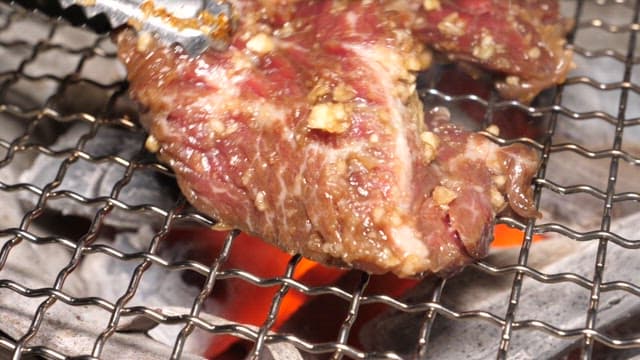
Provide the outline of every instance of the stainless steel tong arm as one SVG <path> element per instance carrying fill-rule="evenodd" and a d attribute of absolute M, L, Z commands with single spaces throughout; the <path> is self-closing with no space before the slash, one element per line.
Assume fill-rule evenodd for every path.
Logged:
<path fill-rule="evenodd" d="M 161 41 L 168 44 L 181 44 L 191 55 L 197 55 L 209 48 L 216 50 L 223 50 L 227 48 L 231 30 L 231 22 L 232 10 L 230 5 L 222 1 L 198 0 L 58 0 L 64 9 L 73 5 L 81 6 L 88 18 L 101 14 L 105 15 L 114 29 L 127 24 L 135 28 L 140 32 L 152 34 Z"/>

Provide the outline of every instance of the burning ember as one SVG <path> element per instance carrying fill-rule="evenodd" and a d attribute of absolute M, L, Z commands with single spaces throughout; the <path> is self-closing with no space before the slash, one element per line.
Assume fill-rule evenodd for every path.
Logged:
<path fill-rule="evenodd" d="M 274 285 L 261 287 L 239 278 L 225 278 L 217 281 L 212 294 L 206 304 L 205 311 L 231 321 L 250 325 L 261 326 L 266 320 L 274 297 L 280 288 Z M 283 276 L 291 259 L 290 255 L 259 239 L 245 234 L 240 234 L 234 241 L 233 249 L 221 269 L 223 271 L 242 270 L 262 279 L 271 279 Z M 188 245 L 191 250 L 189 256 L 205 264 L 212 263 L 221 253 L 228 233 L 203 229 L 176 230 L 170 235 L 171 239 Z M 292 278 L 308 286 L 326 286 L 331 285 L 344 274 L 344 270 L 327 267 L 303 258 L 296 266 Z M 292 289 L 282 299 L 272 330 L 277 330 L 308 300 L 308 296 Z M 207 357 L 212 358 L 219 356 L 239 339 L 235 336 L 214 336 L 206 353 Z"/>
<path fill-rule="evenodd" d="M 524 233 L 520 230 L 510 227 L 504 224 L 497 224 L 494 229 L 494 239 L 491 245 L 495 248 L 514 247 L 520 247 L 524 239 Z M 533 242 L 539 241 L 544 239 L 544 236 L 539 234 L 534 234 L 532 238 Z"/>
<path fill-rule="evenodd" d="M 294 332 L 310 338 L 314 341 L 333 341 L 347 313 L 344 300 L 331 296 L 308 296 L 294 289 L 289 289 L 281 302 L 271 330 L 290 330 L 302 324 L 315 324 L 303 330 L 297 328 Z M 260 286 L 240 278 L 230 278 L 218 279 L 206 304 L 205 311 L 230 321 L 259 327 L 265 323 L 274 299 L 279 290 L 279 286 Z M 278 278 L 284 276 L 287 266 L 292 260 L 292 256 L 255 237 L 242 233 L 234 239 L 233 249 L 220 271 L 226 272 L 240 270 L 248 272 L 262 280 Z M 169 237 L 170 242 L 185 244 L 189 249 L 187 257 L 208 265 L 220 256 L 229 233 L 198 228 L 174 230 Z M 292 278 L 309 287 L 334 286 L 349 288 L 357 282 L 360 273 L 326 266 L 301 257 L 295 268 Z M 382 294 L 399 299 L 409 290 L 418 284 L 420 280 L 400 279 L 391 275 L 371 276 L 364 295 Z M 378 303 L 363 305 L 351 330 L 350 344 L 360 347 L 359 332 L 363 325 L 386 310 L 388 306 Z M 493 247 L 520 247 L 524 235 L 522 231 L 500 224 L 495 227 Z M 239 351 L 232 345 L 243 342 L 239 338 L 228 335 L 214 336 L 205 354 L 209 358 L 217 358 L 229 351 Z M 203 277 L 193 277 L 185 280 L 200 286 Z M 251 344 L 245 343 L 245 351 L 249 351 Z M 542 236 L 535 235 L 534 241 L 542 240 Z M 325 314 L 340 314 L 328 318 Z"/>

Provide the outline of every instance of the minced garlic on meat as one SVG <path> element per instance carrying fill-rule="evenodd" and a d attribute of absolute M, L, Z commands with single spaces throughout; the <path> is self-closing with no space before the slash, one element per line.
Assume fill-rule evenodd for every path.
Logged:
<path fill-rule="evenodd" d="M 137 51 L 141 52 L 145 52 L 148 51 L 153 41 L 153 39 L 152 35 L 148 32 L 140 32 L 137 39 L 136 47 Z"/>
<path fill-rule="evenodd" d="M 254 203 L 256 207 L 259 211 L 264 211 L 267 209 L 266 200 L 265 202 L 266 194 L 264 191 L 261 191 L 257 193 Z"/>
<path fill-rule="evenodd" d="M 483 32 L 480 41 L 477 45 L 473 47 L 472 52 L 473 56 L 481 60 L 488 60 L 495 54 L 496 50 L 496 44 L 492 36 L 487 32 Z"/>
<path fill-rule="evenodd" d="M 337 102 L 346 102 L 351 100 L 355 98 L 356 92 L 351 86 L 344 84 L 339 84 L 334 87 L 332 94 L 333 100 Z"/>
<path fill-rule="evenodd" d="M 402 225 L 402 219 L 399 215 L 394 213 L 389 217 L 389 221 L 391 225 L 397 227 Z"/>
<path fill-rule="evenodd" d="M 506 184 L 507 179 L 506 176 L 502 175 L 497 175 L 492 177 L 492 182 L 499 188 L 503 188 Z"/>
<path fill-rule="evenodd" d="M 529 58 L 534 59 L 534 60 L 539 58 L 541 54 L 540 48 L 536 47 L 533 47 L 527 52 L 527 56 L 528 54 Z"/>
<path fill-rule="evenodd" d="M 218 135 L 222 135 L 226 130 L 226 126 L 225 125 L 221 120 L 217 119 L 211 119 L 209 122 L 209 127 L 213 132 L 214 133 Z"/>
<path fill-rule="evenodd" d="M 420 140 L 424 143 L 425 147 L 424 151 L 426 159 L 430 162 L 434 160 L 436 156 L 436 152 L 438 148 L 440 143 L 440 139 L 433 132 L 425 131 L 420 134 Z"/>
<path fill-rule="evenodd" d="M 377 222 L 381 222 L 386 214 L 386 211 L 382 208 L 380 207 L 376 207 L 373 211 L 372 216 L 373 214 L 373 220 Z"/>
<path fill-rule="evenodd" d="M 465 34 L 466 23 L 464 19 L 460 18 L 458 12 L 454 12 L 443 18 L 437 27 L 444 35 L 451 36 L 461 36 Z"/>
<path fill-rule="evenodd" d="M 520 86 L 520 78 L 517 76 L 510 75 L 512 76 L 506 76 L 505 81 L 506 83 L 511 86 Z"/>
<path fill-rule="evenodd" d="M 146 140 L 145 143 L 145 147 L 149 152 L 154 153 L 158 152 L 160 148 L 160 145 L 158 141 L 153 135 L 149 135 Z"/>
<path fill-rule="evenodd" d="M 441 10 L 441 5 L 439 0 L 424 0 L 423 3 L 423 8 L 428 11 L 439 10 Z"/>
<path fill-rule="evenodd" d="M 425 50 L 415 54 L 411 55 L 404 59 L 404 64 L 408 71 L 421 71 L 427 69 L 431 65 L 432 61 L 432 56 L 431 52 Z"/>
<path fill-rule="evenodd" d="M 502 209 L 506 203 L 503 195 L 497 188 L 493 187 L 491 187 L 490 192 L 490 197 L 491 203 L 494 209 L 498 211 Z"/>
<path fill-rule="evenodd" d="M 500 134 L 500 130 L 498 126 L 494 124 L 493 124 L 489 126 L 488 126 L 485 131 L 495 136 L 499 136 Z"/>
<path fill-rule="evenodd" d="M 275 48 L 275 44 L 272 37 L 263 33 L 259 33 L 247 41 L 246 45 L 247 49 L 257 54 L 263 55 L 271 52 Z"/>
<path fill-rule="evenodd" d="M 349 128 L 350 124 L 349 118 L 344 104 L 340 103 L 323 103 L 319 104 L 316 104 L 312 109 L 308 119 L 308 128 L 313 129 L 322 130 L 331 133 L 344 133 Z"/>
<path fill-rule="evenodd" d="M 435 149 L 437 149 L 440 143 L 440 140 L 435 133 L 427 131 L 420 133 L 420 138 L 424 143 L 429 145 Z"/>
<path fill-rule="evenodd" d="M 458 195 L 454 191 L 447 188 L 443 186 L 436 186 L 433 191 L 432 195 L 434 200 L 436 204 L 442 206 L 446 206 L 456 199 Z"/>
<path fill-rule="evenodd" d="M 307 98 L 310 102 L 314 103 L 321 99 L 323 97 L 327 95 L 331 90 L 329 84 L 325 81 L 319 81 L 319 82 L 315 84 L 315 85 L 308 94 Z"/>

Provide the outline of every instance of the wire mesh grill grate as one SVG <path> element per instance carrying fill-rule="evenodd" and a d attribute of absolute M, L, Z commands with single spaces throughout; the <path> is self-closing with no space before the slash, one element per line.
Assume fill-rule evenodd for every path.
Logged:
<path fill-rule="evenodd" d="M 615 79 L 599 79 L 579 73 L 532 105 L 500 100 L 494 93 L 487 97 L 467 94 L 453 95 L 434 86 L 423 90 L 424 101 L 451 104 L 466 103 L 481 107 L 486 126 L 494 120 L 494 114 L 507 109 L 535 118 L 543 126 L 540 138 L 493 139 L 499 143 L 523 142 L 540 150 L 544 161 L 535 184 L 535 197 L 539 206 L 552 193 L 570 203 L 573 196 L 584 196 L 599 202 L 596 227 L 587 231 L 570 223 L 534 220 L 524 223 L 506 216 L 498 221 L 524 231 L 524 241 L 516 257 L 508 265 L 497 265 L 488 260 L 473 265 L 473 269 L 492 277 L 504 277 L 511 285 L 502 306 L 496 309 L 459 309 L 442 300 L 450 281 L 438 280 L 428 299 L 414 300 L 366 292 L 371 276 L 361 273 L 353 286 L 310 286 L 295 276 L 301 257 L 293 256 L 280 276 L 265 279 L 242 269 L 226 269 L 224 265 L 236 244 L 237 232 L 231 232 L 214 262 L 205 264 L 188 258 L 168 259 L 157 250 L 177 223 L 191 223 L 203 228 L 215 225 L 215 221 L 191 210 L 180 196 L 169 206 L 130 203 L 122 193 L 140 172 L 147 171 L 171 177 L 170 169 L 150 158 L 144 149 L 144 132 L 135 119 L 137 115 L 126 98 L 126 88 L 109 38 L 71 29 L 67 24 L 30 13 L 14 5 L 0 4 L 0 120 L 3 128 L 15 130 L 0 136 L 0 193 L 7 197 L 24 196 L 33 198 L 18 222 L 0 230 L 0 298 L 9 292 L 37 301 L 29 327 L 17 338 L 8 336 L 0 321 L 0 346 L 16 357 L 29 354 L 58 360 L 72 355 L 34 342 L 50 309 L 58 302 L 73 307 L 94 306 L 109 314 L 89 352 L 75 358 L 100 358 L 123 318 L 141 316 L 160 324 L 180 326 L 170 356 L 177 359 L 195 330 L 242 337 L 253 343 L 251 355 L 261 357 L 267 343 L 290 342 L 303 353 L 338 357 L 398 359 L 405 355 L 389 349 L 369 353 L 348 341 L 361 307 L 380 303 L 387 309 L 421 316 L 413 355 L 428 358 L 432 334 L 439 321 L 475 322 L 495 333 L 493 355 L 502 358 L 518 356 L 511 351 L 516 334 L 529 330 L 551 339 L 580 340 L 579 351 L 584 358 L 597 357 L 599 350 L 640 349 L 640 337 L 601 330 L 598 321 L 604 292 L 618 292 L 640 302 L 640 279 L 626 280 L 607 275 L 605 270 L 618 260 L 607 256 L 613 246 L 632 253 L 640 247 L 640 240 L 621 235 L 613 225 L 620 204 L 633 204 L 640 200 L 640 188 L 619 188 L 620 168 L 640 166 L 640 152 L 635 151 L 629 134 L 640 122 L 640 116 L 629 109 L 640 93 L 636 68 L 640 63 L 637 41 L 640 2 L 619 0 L 590 2 L 563 0 L 561 5 L 575 20 L 576 26 L 569 37 L 569 44 L 582 62 L 597 61 L 616 63 Z M 348 310 L 332 342 L 312 342 L 294 333 L 271 331 L 278 312 L 289 290 L 313 297 L 328 294 L 343 302 Z M 205 301 L 220 281 L 235 278 L 257 286 L 278 288 L 262 325 L 256 328 L 238 323 L 214 324 L 202 316 Z M 170 315 L 152 306 L 130 305 L 151 267 L 159 267 L 171 272 L 194 272 L 205 279 L 186 313 Z M 568 327 L 518 312 L 527 300 L 526 280 L 548 285 L 575 286 L 586 291 L 583 323 Z M 535 234 L 554 234 L 579 242 L 596 242 L 597 248 L 590 263 L 593 273 L 543 273 L 529 263 Z M 82 262 L 91 261 L 96 254 L 135 265 L 121 292 L 112 300 L 91 295 L 75 296 L 64 286 Z M 48 287 L 30 287 L 24 279 L 4 278 L 3 271 L 23 242 L 45 250 L 51 245 L 68 251 L 69 259 L 53 277 Z M 158 224 L 144 251 L 130 253 L 98 241 L 113 213 L 144 214 Z M 54 203 L 64 200 L 91 211 L 92 218 L 77 235 L 43 234 L 35 226 Z M 90 197 L 65 186 L 75 165 L 81 162 L 114 165 L 120 174 L 106 193 Z M 566 152 L 588 161 L 600 161 L 606 169 L 605 181 L 567 184 L 554 180 L 556 168 L 553 160 Z M 14 181 L 3 172 L 24 157 L 31 158 L 39 154 L 56 160 L 58 164 L 51 178 L 41 184 Z M 594 123 L 610 125 L 610 145 L 595 149 L 578 141 L 562 141 L 558 136 L 560 124 L 580 122 L 584 127 Z M 104 129 L 117 129 L 133 136 L 138 150 L 126 156 L 96 153 L 91 145 Z M 615 100 L 606 107 L 576 110 L 566 95 L 573 87 L 587 87 L 598 97 Z M 72 139 L 73 146 L 59 148 L 45 134 L 80 123 L 84 130 Z M 625 47 L 609 48 L 606 36 L 625 36 Z M 587 6 L 602 10 L 602 18 L 584 18 Z M 599 46 L 585 46 L 584 36 L 592 38 Z M 63 33 L 72 31 L 71 40 L 61 41 Z M 89 71 L 90 67 L 114 71 Z M 630 14 L 624 21 L 615 15 Z M 554 296 L 550 286 L 548 297 L 551 302 Z"/>

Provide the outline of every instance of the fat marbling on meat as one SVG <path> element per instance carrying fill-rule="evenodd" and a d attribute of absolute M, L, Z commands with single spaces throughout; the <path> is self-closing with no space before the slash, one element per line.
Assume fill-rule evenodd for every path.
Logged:
<path fill-rule="evenodd" d="M 565 48 L 566 41 L 565 36 L 572 24 L 560 15 L 558 0 L 432 0 L 410 1 L 396 0 L 402 12 L 408 15 L 408 20 L 415 36 L 421 41 L 442 53 L 450 60 L 464 62 L 497 73 L 496 86 L 503 97 L 529 102 L 542 90 L 564 82 L 567 74 L 573 67 L 573 55 L 571 50 Z"/>
<path fill-rule="evenodd" d="M 411 31 L 416 40 L 441 54 L 438 58 L 463 64 L 466 69 L 475 76 L 480 68 L 494 75 L 496 87 L 504 98 L 529 102 L 543 90 L 564 82 L 568 73 L 574 67 L 572 50 L 565 48 L 566 41 L 565 36 L 573 25 L 571 21 L 563 18 L 559 12 L 559 0 L 376 0 L 377 6 L 385 7 L 387 17 Z M 306 2 L 301 0 L 258 0 L 261 14 L 265 14 L 280 23 L 297 21 L 299 4 Z M 240 5 L 252 2 L 242 1 Z"/>
<path fill-rule="evenodd" d="M 151 39 L 136 36 L 133 30 L 125 30 L 116 37 L 120 56 L 128 70 L 131 95 L 144 106 L 149 148 L 171 166 L 187 199 L 198 209 L 227 225 L 257 235 L 281 248 L 329 264 L 346 265 L 376 273 L 392 272 L 403 277 L 424 273 L 453 271 L 487 253 L 494 216 L 508 206 L 524 217 L 537 215 L 530 198 L 530 182 L 539 162 L 536 152 L 523 145 L 497 146 L 482 135 L 466 132 L 449 123 L 446 109 L 434 109 L 425 113 L 416 91 L 416 73 L 430 65 L 430 52 L 377 1 L 321 0 L 287 4 L 296 21 L 282 21 L 282 13 L 271 15 L 256 1 L 234 1 L 234 8 L 241 13 L 229 50 L 222 52 L 209 51 L 193 59 L 176 47 L 163 47 Z"/>

